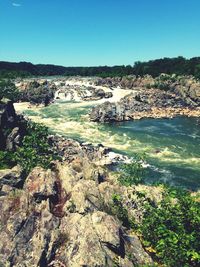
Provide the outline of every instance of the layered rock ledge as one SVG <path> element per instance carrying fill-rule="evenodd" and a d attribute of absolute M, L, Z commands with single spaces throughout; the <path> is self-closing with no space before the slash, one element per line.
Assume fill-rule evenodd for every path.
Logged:
<path fill-rule="evenodd" d="M 113 212 L 113 195 L 117 194 L 121 195 L 131 217 L 133 217 L 140 223 L 144 210 L 143 201 L 139 196 L 145 193 L 145 197 L 156 203 L 162 198 L 162 188 L 144 186 L 126 187 L 119 184 L 115 175 L 105 166 L 110 163 L 106 160 L 109 151 L 101 146 L 94 147 L 88 144 L 81 144 L 76 141 L 55 136 L 49 136 L 49 142 L 63 160 L 51 162 L 51 166 L 47 169 L 37 166 L 26 176 L 18 165 L 12 168 L 0 170 L 0 265 L 18 267 L 26 266 L 55 267 L 75 267 L 82 266 L 95 267 L 114 266 L 114 265 L 126 267 L 153 263 L 152 259 L 144 249 L 138 236 L 119 219 L 117 214 Z M 6 104 L 1 106 L 1 126 L 4 134 L 8 126 L 12 128 L 20 125 L 21 120 L 17 117 L 11 103 Z M 5 135 L 4 150 L 8 138 L 9 134 Z M 15 145 L 15 137 L 10 144 Z"/>
<path fill-rule="evenodd" d="M 162 90 L 156 89 L 141 89 L 137 93 L 133 93 L 123 98 L 120 102 L 114 103 L 106 102 L 93 108 L 90 113 L 90 121 L 104 122 L 125 121 L 127 120 L 146 118 L 172 118 L 179 115 L 181 116 L 196 117 L 200 117 L 200 107 L 187 102 L 180 96 L 174 93 L 166 92 Z"/>

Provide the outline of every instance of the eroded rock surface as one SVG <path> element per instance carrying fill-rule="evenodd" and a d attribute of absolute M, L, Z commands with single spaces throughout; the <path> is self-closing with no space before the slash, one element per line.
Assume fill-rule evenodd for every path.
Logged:
<path fill-rule="evenodd" d="M 24 121 L 22 117 L 16 114 L 12 101 L 6 100 L 8 99 L 4 99 L 0 101 L 0 149 L 5 149 L 11 151 L 15 150 L 22 140 L 25 130 L 25 125 Z"/>
<path fill-rule="evenodd" d="M 193 116 L 200 116 L 200 108 L 190 104 L 177 94 L 158 89 L 150 89 L 146 90 L 142 89 L 125 97 L 120 101 L 116 103 L 105 102 L 105 103 L 98 105 L 91 110 L 90 115 L 90 121 L 104 122 L 121 121 L 133 119 L 138 119 L 146 117 L 149 118 L 170 118 L 174 117 L 178 115 Z"/>
<path fill-rule="evenodd" d="M 6 266 L 87 266 L 112 266 L 115 264 L 126 267 L 135 264 L 139 264 L 152 263 L 152 259 L 144 250 L 138 237 L 131 233 L 113 213 L 109 211 L 112 204 L 112 197 L 115 192 L 124 196 L 124 203 L 129 203 L 130 213 L 140 220 L 143 211 L 139 209 L 135 210 L 133 203 L 138 203 L 138 208 L 141 200 L 137 198 L 137 191 L 148 191 L 148 187 L 124 187 L 118 184 L 115 177 L 111 175 L 102 167 L 98 167 L 88 158 L 87 154 L 83 149 L 82 153 L 75 156 L 63 162 L 54 162 L 51 169 L 45 170 L 40 167 L 34 168 L 28 176 L 25 181 L 22 188 L 18 189 L 14 183 L 9 183 L 4 182 L 1 188 L 0 201 L 0 233 L 1 237 L 0 246 L 0 263 Z M 103 173 L 104 179 L 100 182 L 98 179 L 98 175 Z M 155 195 L 153 192 L 150 196 L 154 202 Z M 159 197 L 161 192 L 156 192 Z M 130 196 L 135 196 L 135 198 L 131 199 Z"/>
<path fill-rule="evenodd" d="M 200 105 L 200 82 L 192 76 L 180 76 L 172 75 L 162 74 L 154 79 L 151 75 L 146 75 L 142 77 L 138 77 L 134 75 L 127 76 L 123 77 L 105 78 L 98 78 L 95 82 L 96 85 L 101 86 L 106 86 L 115 88 L 118 87 L 126 89 L 142 89 L 157 88 L 169 91 L 178 94 L 182 99 L 184 101 L 190 105 L 196 106 Z"/>

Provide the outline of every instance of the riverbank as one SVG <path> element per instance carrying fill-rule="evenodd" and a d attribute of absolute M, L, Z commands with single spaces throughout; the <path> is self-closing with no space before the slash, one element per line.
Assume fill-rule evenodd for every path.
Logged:
<path fill-rule="evenodd" d="M 98 122 L 106 122 L 123 121 L 146 118 L 173 118 L 177 116 L 200 117 L 200 107 L 195 105 L 189 104 L 181 97 L 174 93 L 168 92 L 158 89 L 141 89 L 126 96 L 119 101 L 114 103 L 108 101 L 100 105 L 95 106 L 91 111 L 90 116 L 90 120 Z"/>
<path fill-rule="evenodd" d="M 190 107 L 179 95 L 159 89 L 130 89 L 115 88 L 100 84 L 97 89 L 101 89 L 113 92 L 113 96 L 109 99 L 103 98 L 96 100 L 70 100 L 65 98 L 62 94 L 60 99 L 55 99 L 53 103 L 45 107 L 42 105 L 31 105 L 27 103 L 16 103 L 15 107 L 17 111 L 24 114 L 33 121 L 47 125 L 53 134 L 59 134 L 67 138 L 78 140 L 80 142 L 86 142 L 96 145 L 103 144 L 103 146 L 111 148 L 114 152 L 132 157 L 139 153 L 145 153 L 147 157 L 147 163 L 151 167 L 147 168 L 146 177 L 146 183 L 161 182 L 167 182 L 174 185 L 191 189 L 199 188 L 199 177 L 200 173 L 199 164 L 200 160 L 199 156 L 200 152 L 198 144 L 200 142 L 199 114 L 199 107 Z M 96 78 L 77 78 L 63 79 L 59 78 L 56 82 L 61 85 L 64 84 L 63 88 L 73 85 L 71 91 L 79 90 L 83 87 L 83 91 L 89 86 L 95 86 Z M 96 114 L 101 118 L 106 118 L 103 114 L 106 114 L 109 123 L 102 123 L 91 121 L 91 117 L 87 114 L 91 114 L 93 109 L 98 110 L 100 105 L 102 112 Z M 137 79 L 141 82 L 144 83 L 144 79 Z M 118 86 L 118 82 L 112 85 Z M 51 83 L 56 81 L 52 78 Z"/>
<path fill-rule="evenodd" d="M 115 163 L 111 160 L 117 155 L 101 145 L 95 146 L 55 135 L 48 135 L 47 129 L 38 125 L 29 123 L 20 116 L 16 115 L 11 102 L 0 105 L 0 129 L 4 135 L 3 154 L 9 150 L 10 153 L 19 153 L 18 165 L 0 169 L 0 233 L 2 238 L 0 244 L 0 264 L 18 266 L 22 263 L 28 266 L 93 266 L 112 266 L 127 267 L 170 263 L 172 267 L 177 261 L 177 255 L 180 255 L 180 246 L 187 249 L 181 249 L 181 255 L 178 259 L 179 265 L 198 266 L 198 258 L 193 257 L 198 251 L 199 239 L 198 235 L 199 223 L 199 192 L 191 193 L 174 189 L 163 185 L 155 186 L 142 185 L 142 163 L 138 161 L 115 173 L 106 166 Z M 179 240 L 173 246 L 173 253 L 165 256 L 166 245 L 169 249 L 168 235 Z M 187 219 L 189 226 L 185 226 L 185 211 L 187 211 Z M 160 242 L 165 245 L 160 250 L 163 256 L 158 251 Z M 185 251 L 190 250 L 194 252 L 190 257 Z M 44 165 L 45 159 L 49 161 L 48 165 Z M 127 157 L 118 156 L 124 161 Z M 193 237 L 194 243 L 189 242 Z M 118 163 L 120 158 L 115 158 Z"/>

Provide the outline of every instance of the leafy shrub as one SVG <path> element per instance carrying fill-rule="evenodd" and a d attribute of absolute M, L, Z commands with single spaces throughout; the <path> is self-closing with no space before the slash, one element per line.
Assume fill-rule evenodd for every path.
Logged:
<path fill-rule="evenodd" d="M 40 166 L 44 168 L 48 168 L 50 164 L 51 161 L 55 158 L 53 154 L 53 152 L 50 148 L 48 141 L 48 128 L 42 125 L 30 122 L 29 122 L 27 126 L 27 134 L 24 138 L 22 144 L 22 146 L 18 148 L 15 154 L 15 158 L 16 162 L 20 164 L 27 174 L 28 173 L 35 167 Z"/>
<path fill-rule="evenodd" d="M 154 85 L 148 84 L 146 86 L 147 89 L 151 89 L 153 86 Z"/>
<path fill-rule="evenodd" d="M 122 200 L 121 196 L 117 194 L 113 194 L 112 199 L 113 202 L 111 210 L 113 215 L 116 215 L 119 220 L 123 222 L 123 225 L 129 228 L 130 227 L 130 223 L 128 215 L 128 213 L 127 209 L 123 207 Z"/>
<path fill-rule="evenodd" d="M 144 168 L 142 164 L 143 160 L 144 160 L 144 156 L 140 156 L 138 155 L 137 154 L 136 159 L 133 163 L 127 164 L 123 164 L 120 169 L 120 175 L 118 179 L 121 184 L 126 186 L 137 185 L 143 182 L 144 172 Z"/>
<path fill-rule="evenodd" d="M 14 165 L 13 154 L 12 152 L 4 151 L 0 151 L 0 169 L 3 169 L 11 167 Z"/>
<path fill-rule="evenodd" d="M 20 94 L 18 90 L 15 86 L 11 81 L 1 80 L 0 83 L 0 101 L 3 98 L 7 98 L 13 101 L 18 101 L 19 97 Z"/>
<path fill-rule="evenodd" d="M 158 207 L 154 207 L 151 203 L 147 208 L 140 230 L 143 237 L 143 244 L 151 249 L 155 254 L 155 259 L 156 259 L 167 266 L 200 266 L 200 203 L 195 201 L 189 193 L 181 190 L 171 189 L 167 189 L 162 201 Z"/>
<path fill-rule="evenodd" d="M 166 83 L 162 82 L 155 82 L 154 87 L 161 90 L 168 91 L 170 90 L 170 85 Z"/>

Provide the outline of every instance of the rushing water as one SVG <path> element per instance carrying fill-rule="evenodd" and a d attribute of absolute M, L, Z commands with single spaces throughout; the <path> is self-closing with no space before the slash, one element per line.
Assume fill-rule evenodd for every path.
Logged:
<path fill-rule="evenodd" d="M 61 102 L 56 103 L 44 108 L 39 108 L 23 109 L 24 113 L 37 122 L 41 122 L 50 127 L 53 132 L 59 133 L 68 137 L 97 144 L 98 142 L 110 147 L 114 150 L 132 156 L 136 153 L 141 153 L 145 152 L 147 157 L 147 161 L 150 165 L 146 173 L 146 178 L 147 182 L 167 182 L 174 185 L 183 186 L 195 190 L 200 189 L 200 121 L 196 118 L 188 118 L 180 117 L 173 119 L 146 119 L 135 121 L 111 124 L 101 124 L 90 122 L 87 115 L 92 103 L 83 103 Z"/>

